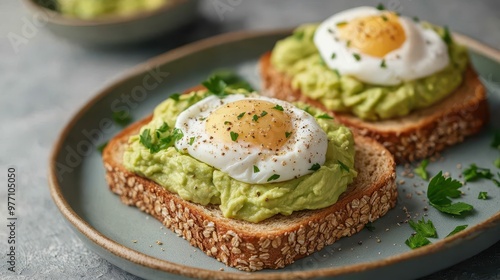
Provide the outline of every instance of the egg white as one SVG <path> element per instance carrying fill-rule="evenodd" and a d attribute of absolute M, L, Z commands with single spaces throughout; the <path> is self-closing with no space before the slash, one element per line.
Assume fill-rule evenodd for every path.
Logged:
<path fill-rule="evenodd" d="M 323 165 L 326 159 L 328 140 L 326 133 L 320 127 L 313 116 L 287 102 L 272 98 L 255 95 L 247 97 L 241 94 L 233 94 L 221 99 L 214 95 L 208 97 L 193 105 L 181 113 L 176 120 L 175 127 L 182 130 L 184 136 L 175 145 L 179 151 L 186 152 L 191 156 L 226 173 L 232 178 L 246 183 L 259 184 L 284 181 L 299 177 L 313 172 L 311 168 L 313 164 Z M 207 119 L 213 111 L 225 104 L 240 100 L 246 98 L 264 100 L 282 106 L 285 112 L 291 115 L 293 129 L 293 133 L 279 151 L 274 151 L 263 148 L 249 147 L 248 143 L 239 140 L 231 143 L 223 143 L 210 138 L 205 128 Z M 269 180 L 275 174 L 279 175 L 278 179 Z M 254 172 L 254 165 L 258 168 L 260 172 Z M 190 140 L 194 137 L 194 141 Z"/>
<path fill-rule="evenodd" d="M 405 81 L 409 81 L 429 76 L 445 68 L 449 63 L 449 58 L 447 46 L 442 39 L 434 30 L 424 28 L 413 20 L 403 16 L 398 17 L 406 35 L 406 39 L 400 48 L 390 52 L 381 58 L 365 54 L 354 48 L 348 47 L 346 42 L 337 39 L 338 30 L 337 23 L 342 22 L 347 22 L 353 19 L 376 15 L 381 15 L 385 12 L 372 7 L 358 7 L 335 14 L 319 25 L 314 37 L 314 42 L 322 58 L 329 68 L 338 70 L 341 75 L 349 75 L 369 84 L 386 85 L 397 85 Z M 360 60 L 355 59 L 354 54 L 359 54 Z M 385 68 L 381 67 L 382 60 L 385 60 Z M 334 52 L 336 57 L 331 58 Z"/>

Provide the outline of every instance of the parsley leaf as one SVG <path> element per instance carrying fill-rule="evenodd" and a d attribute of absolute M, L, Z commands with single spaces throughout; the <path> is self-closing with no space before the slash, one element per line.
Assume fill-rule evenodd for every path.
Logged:
<path fill-rule="evenodd" d="M 335 59 L 336 57 L 336 53 L 332 53 L 331 58 L 331 59 Z"/>
<path fill-rule="evenodd" d="M 206 87 L 209 92 L 221 98 L 227 96 L 226 90 L 227 86 L 226 82 L 218 76 L 214 75 L 202 83 L 202 85 Z"/>
<path fill-rule="evenodd" d="M 429 240 L 421 234 L 420 233 L 410 236 L 404 243 L 412 249 L 414 249 L 425 246 L 432 243 Z"/>
<path fill-rule="evenodd" d="M 349 167 L 339 160 L 337 160 L 338 164 L 339 164 L 341 169 L 347 172 L 348 172 L 350 171 Z"/>
<path fill-rule="evenodd" d="M 478 199 L 480 199 L 484 200 L 488 199 L 488 193 L 486 192 L 479 192 Z"/>
<path fill-rule="evenodd" d="M 321 165 L 317 163 L 313 164 L 309 170 L 314 171 L 316 171 L 320 169 Z"/>
<path fill-rule="evenodd" d="M 428 173 L 426 169 L 429 163 L 429 161 L 428 159 L 424 159 L 417 168 L 414 169 L 414 173 L 420 176 L 422 179 L 427 180 L 428 180 Z"/>
<path fill-rule="evenodd" d="M 416 224 L 413 220 L 409 220 L 409 223 L 412 228 L 418 233 L 425 237 L 432 237 L 437 238 L 437 234 L 436 229 L 433 224 L 431 220 L 428 220 L 427 223 L 423 217 L 422 218 L 422 219 L 417 221 Z"/>
<path fill-rule="evenodd" d="M 237 117 L 238 121 L 239 120 L 244 116 L 246 112 L 241 112 L 243 113 L 240 113 Z"/>
<path fill-rule="evenodd" d="M 285 137 L 288 138 L 294 133 L 291 132 L 285 132 Z"/>
<path fill-rule="evenodd" d="M 173 94 L 168 98 L 174 99 L 172 100 L 176 101 L 179 101 L 180 97 L 180 94 L 179 93 L 175 93 Z"/>
<path fill-rule="evenodd" d="M 340 21 L 342 22 L 338 22 L 337 21 L 336 26 L 339 27 L 346 25 L 348 23 L 345 21 Z"/>
<path fill-rule="evenodd" d="M 492 140 L 491 147 L 492 147 L 500 150 L 500 130 L 498 133 L 497 131 L 494 135 L 493 142 Z"/>
<path fill-rule="evenodd" d="M 323 114 L 318 116 L 315 118 L 322 119 L 333 119 L 333 117 L 332 117 L 326 113 Z"/>
<path fill-rule="evenodd" d="M 250 84 L 244 79 L 236 73 L 234 71 L 226 70 L 219 70 L 214 72 L 211 76 L 216 77 L 221 80 L 226 84 L 228 88 L 237 89 L 244 89 L 250 92 L 254 91 L 254 90 Z M 303 31 L 302 34 L 303 36 Z"/>
<path fill-rule="evenodd" d="M 462 173 L 466 182 L 470 182 L 475 181 L 482 178 L 490 180 L 500 187 L 500 181 L 494 178 L 494 174 L 488 169 L 479 167 L 475 164 L 470 164 L 469 168 L 465 169 Z"/>
<path fill-rule="evenodd" d="M 253 169 L 254 173 L 256 173 L 260 172 L 260 169 L 256 166 L 254 164 Z"/>
<path fill-rule="evenodd" d="M 112 113 L 112 118 L 116 124 L 117 124 L 121 126 L 125 126 L 129 124 L 132 120 L 131 116 L 130 116 L 129 112 L 128 112 L 124 110 L 119 110 L 121 111 L 116 111 Z"/>
<path fill-rule="evenodd" d="M 494 161 L 494 165 L 498 168 L 500 169 L 500 157 L 498 158 Z M 500 178 L 500 175 L 499 176 Z"/>
<path fill-rule="evenodd" d="M 152 142 L 152 138 L 150 134 L 150 129 L 144 129 L 140 136 L 140 143 L 150 150 L 151 153 L 154 153 L 155 149 L 153 144 Z"/>
<path fill-rule="evenodd" d="M 237 141 L 239 134 L 232 131 L 231 130 L 230 134 L 232 141 Z"/>
<path fill-rule="evenodd" d="M 380 3 L 375 7 L 379 10 L 385 10 L 385 6 L 381 3 Z"/>
<path fill-rule="evenodd" d="M 354 57 L 356 61 L 360 61 L 361 60 L 361 56 L 359 54 L 355 53 L 354 52 L 353 57 Z"/>
<path fill-rule="evenodd" d="M 170 129 L 167 123 L 164 122 L 161 127 L 157 129 L 157 132 L 159 132 L 163 133 L 169 130 Z"/>
<path fill-rule="evenodd" d="M 102 155 L 104 148 L 105 150 L 106 145 L 107 147 L 108 142 L 105 142 L 103 143 L 98 146 L 97 145 L 97 149 Z"/>
<path fill-rule="evenodd" d="M 387 68 L 387 67 L 385 59 L 384 58 L 381 62 L 380 67 L 383 68 Z"/>
<path fill-rule="evenodd" d="M 451 236 L 467 228 L 469 226 L 467 225 L 462 225 L 458 226 L 445 237 L 447 237 Z"/>
<path fill-rule="evenodd" d="M 431 203 L 431 205 L 441 212 L 453 215 L 461 215 L 465 212 L 469 212 L 473 210 L 473 206 L 469 204 L 462 202 L 457 202 L 457 203 L 445 205 L 436 205 Z"/>
<path fill-rule="evenodd" d="M 456 198 L 460 197 L 461 193 L 458 189 L 463 186 L 459 181 L 449 178 L 445 178 L 440 171 L 437 175 L 432 178 L 428 186 L 427 196 L 431 205 L 438 210 L 444 213 L 456 215 L 460 215 L 464 212 L 468 212 L 474 209 L 473 208 L 472 205 L 462 202 L 452 204 L 451 198 Z"/>
<path fill-rule="evenodd" d="M 279 105 L 275 104 L 277 105 L 271 109 L 275 109 L 279 111 L 284 111 L 283 107 Z"/>
<path fill-rule="evenodd" d="M 262 111 L 260 115 L 260 117 L 263 117 L 268 114 L 266 111 Z"/>
<path fill-rule="evenodd" d="M 369 223 L 365 224 L 365 228 L 371 232 L 372 232 L 376 229 L 371 222 L 367 222 Z"/>
<path fill-rule="evenodd" d="M 448 45 L 452 44 L 453 43 L 453 39 L 452 39 L 450 31 L 448 27 L 449 26 L 445 26 L 444 28 L 444 32 L 442 36 L 444 42 Z"/>
<path fill-rule="evenodd" d="M 253 114 L 252 120 L 256 122 L 258 121 L 259 117 L 260 116 L 254 115 Z"/>
<path fill-rule="evenodd" d="M 268 178 L 267 181 L 268 182 L 279 179 L 280 177 L 280 175 L 276 174 L 274 174 Z"/>
<path fill-rule="evenodd" d="M 189 145 L 192 145 L 194 143 L 195 139 L 195 137 L 191 137 L 189 141 Z"/>

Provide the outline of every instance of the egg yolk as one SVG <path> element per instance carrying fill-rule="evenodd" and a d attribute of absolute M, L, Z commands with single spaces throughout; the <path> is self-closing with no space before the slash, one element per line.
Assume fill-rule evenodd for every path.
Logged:
<path fill-rule="evenodd" d="M 405 42 L 406 38 L 405 32 L 399 21 L 399 18 L 396 14 L 388 12 L 383 14 L 355 19 L 344 23 L 337 23 L 339 34 L 339 38 L 346 41 L 350 47 L 353 47 L 358 49 L 365 54 L 377 57 L 383 57 L 390 52 L 401 47 L 401 45 Z"/>
<path fill-rule="evenodd" d="M 220 141 L 228 143 L 238 141 L 244 141 L 252 146 L 272 150 L 278 150 L 286 143 L 288 139 L 293 133 L 292 120 L 282 107 L 271 102 L 259 100 L 246 99 L 229 103 L 222 106 L 210 114 L 206 121 L 206 129 L 208 134 L 212 137 L 214 141 Z"/>

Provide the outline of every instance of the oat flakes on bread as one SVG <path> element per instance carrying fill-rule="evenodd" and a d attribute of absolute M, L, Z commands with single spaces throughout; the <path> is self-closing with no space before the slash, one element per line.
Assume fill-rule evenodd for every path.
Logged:
<path fill-rule="evenodd" d="M 225 218 L 217 205 L 204 206 L 184 200 L 152 181 L 130 172 L 122 165 L 123 154 L 130 136 L 138 133 L 141 127 L 150 121 L 150 117 L 129 126 L 110 141 L 103 152 L 103 160 L 106 171 L 106 179 L 111 190 L 118 195 L 124 204 L 134 206 L 158 219 L 161 223 L 186 240 L 193 246 L 198 247 L 209 256 L 213 257 L 227 265 L 245 271 L 254 271 L 264 269 L 278 269 L 315 252 L 345 236 L 350 236 L 363 229 L 366 224 L 380 218 L 395 206 L 397 198 L 395 163 L 391 154 L 381 145 L 375 141 L 366 137 L 355 135 L 355 167 L 359 174 L 335 204 L 319 210 L 304 210 L 295 212 L 288 216 L 277 215 L 258 223 L 254 223 Z"/>
<path fill-rule="evenodd" d="M 485 89 L 474 70 L 469 66 L 466 71 L 464 81 L 454 92 L 439 102 L 427 108 L 416 110 L 406 116 L 393 119 L 374 121 L 366 121 L 347 113 L 331 112 L 338 121 L 349 127 L 356 133 L 373 138 L 384 145 L 394 156 L 397 163 L 403 163 L 429 157 L 455 144 L 462 142 L 466 137 L 479 132 L 489 119 L 489 111 Z M 292 87 L 291 78 L 284 73 L 277 71 L 272 65 L 270 59 L 272 53 L 268 52 L 260 58 L 260 72 L 262 80 L 262 94 L 289 101 L 302 101 L 313 105 L 326 111 L 326 109 L 319 101 L 311 99 Z"/>

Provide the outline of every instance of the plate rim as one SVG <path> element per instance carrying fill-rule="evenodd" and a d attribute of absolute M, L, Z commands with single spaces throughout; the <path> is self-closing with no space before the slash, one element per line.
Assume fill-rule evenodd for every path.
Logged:
<path fill-rule="evenodd" d="M 281 35 L 286 36 L 294 29 L 286 28 L 284 29 L 260 30 L 249 30 L 226 33 L 197 41 L 166 52 L 150 59 L 126 71 L 121 77 L 107 85 L 83 105 L 71 118 L 59 134 L 50 154 L 48 173 L 49 191 L 54 202 L 65 219 L 86 238 L 113 255 L 130 262 L 167 273 L 190 277 L 228 279 L 261 279 L 264 274 L 267 279 L 282 279 L 335 276 L 343 275 L 377 268 L 398 263 L 443 250 L 463 239 L 467 239 L 480 234 L 483 231 L 496 226 L 500 223 L 500 211 L 477 225 L 466 229 L 450 237 L 442 239 L 430 245 L 375 261 L 359 263 L 345 266 L 304 271 L 275 271 L 263 273 L 254 273 L 219 271 L 179 264 L 157 258 L 134 250 L 107 237 L 91 226 L 75 212 L 62 193 L 61 187 L 57 178 L 57 156 L 63 150 L 63 146 L 71 129 L 87 112 L 92 107 L 111 92 L 119 85 L 153 67 L 165 64 L 178 58 L 207 49 L 236 42 L 245 39 L 253 39 L 265 36 Z M 455 39 L 470 49 L 495 61 L 500 64 L 500 51 L 467 36 L 456 33 L 452 33 Z"/>

